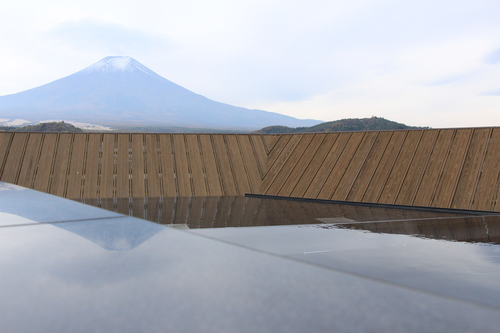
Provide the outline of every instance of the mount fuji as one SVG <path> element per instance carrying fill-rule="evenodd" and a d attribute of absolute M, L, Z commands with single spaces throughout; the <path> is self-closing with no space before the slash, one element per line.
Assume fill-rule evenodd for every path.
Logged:
<path fill-rule="evenodd" d="M 190 91 L 162 77 L 132 58 L 112 55 L 76 73 L 41 86 L 11 95 L 0 96 L 0 118 L 15 119 L 25 119 L 31 122 L 38 122 L 53 119 L 97 124 L 108 126 L 182 126 L 227 129 L 251 130 L 273 125 L 280 125 L 292 127 L 305 127 L 321 123 L 315 120 L 302 120 L 276 113 L 259 110 L 252 110 L 217 102 Z"/>

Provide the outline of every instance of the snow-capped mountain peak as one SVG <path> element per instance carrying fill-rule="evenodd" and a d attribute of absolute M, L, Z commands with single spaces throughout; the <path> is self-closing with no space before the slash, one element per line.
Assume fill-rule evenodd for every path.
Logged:
<path fill-rule="evenodd" d="M 109 56 L 104 58 L 98 62 L 90 66 L 85 69 L 87 71 L 123 71 L 128 69 L 132 69 L 134 66 L 132 65 L 133 59 L 127 56 Z"/>
<path fill-rule="evenodd" d="M 109 126 L 127 125 L 125 124 L 152 126 L 179 126 L 256 129 L 277 124 L 287 126 L 300 127 L 316 125 L 319 121 L 304 121 L 278 114 L 257 110 L 250 110 L 214 101 L 190 91 L 164 78 L 129 56 L 109 56 L 80 71 L 42 86 L 14 94 L 0 97 L 0 121 L 12 119 L 25 119 L 30 122 L 37 122 L 49 119 L 56 119 Z"/>

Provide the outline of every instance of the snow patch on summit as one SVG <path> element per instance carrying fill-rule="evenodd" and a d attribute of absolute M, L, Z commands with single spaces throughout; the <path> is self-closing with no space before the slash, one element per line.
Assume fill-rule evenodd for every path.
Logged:
<path fill-rule="evenodd" d="M 128 56 L 109 56 L 104 58 L 98 62 L 84 69 L 78 73 L 106 72 L 128 72 L 139 71 L 144 73 L 157 79 L 164 80 L 163 78 L 132 58 Z"/>
<path fill-rule="evenodd" d="M 91 66 L 86 69 L 86 71 L 121 71 L 130 70 L 134 68 L 132 64 L 133 58 L 126 56 L 110 56 L 103 59 Z"/>

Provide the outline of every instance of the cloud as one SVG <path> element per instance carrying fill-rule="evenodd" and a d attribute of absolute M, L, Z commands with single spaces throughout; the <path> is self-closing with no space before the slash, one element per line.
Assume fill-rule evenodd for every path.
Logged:
<path fill-rule="evenodd" d="M 487 64 L 495 65 L 496 64 L 500 63 L 500 48 L 497 49 L 488 54 L 485 60 Z"/>
<path fill-rule="evenodd" d="M 156 50 L 168 48 L 173 46 L 171 42 L 165 37 L 157 33 L 150 33 L 113 23 L 92 19 L 82 19 L 75 21 L 70 21 L 60 24 L 51 30 L 47 35 L 56 41 L 72 47 L 87 51 L 92 50 L 97 50 L 109 55 L 125 55 L 140 52 L 153 52 Z"/>

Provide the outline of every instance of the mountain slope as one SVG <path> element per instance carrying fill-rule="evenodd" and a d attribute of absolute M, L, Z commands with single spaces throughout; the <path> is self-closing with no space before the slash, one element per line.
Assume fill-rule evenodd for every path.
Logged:
<path fill-rule="evenodd" d="M 253 132 L 259 134 L 278 134 L 289 133 L 322 132 L 354 131 L 381 130 L 413 129 L 426 128 L 429 127 L 414 127 L 392 121 L 379 117 L 372 117 L 370 118 L 358 118 L 337 120 L 337 121 L 326 122 L 310 127 L 301 127 L 293 128 L 285 126 L 269 126 Z"/>
<path fill-rule="evenodd" d="M 11 95 L 0 96 L 0 118 L 20 118 L 35 122 L 50 119 L 79 121 L 107 125 L 174 125 L 225 128 L 229 127 L 255 129 L 271 125 L 300 126 L 310 126 L 320 122 L 313 120 L 301 120 L 275 113 L 258 110 L 251 110 L 213 101 L 205 97 L 190 91 L 160 76 L 130 57 L 106 57 L 97 63 L 78 72 L 42 86 Z"/>

